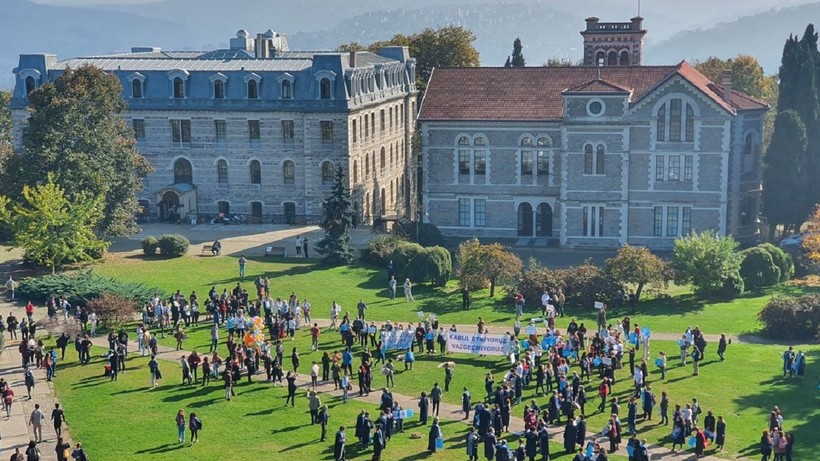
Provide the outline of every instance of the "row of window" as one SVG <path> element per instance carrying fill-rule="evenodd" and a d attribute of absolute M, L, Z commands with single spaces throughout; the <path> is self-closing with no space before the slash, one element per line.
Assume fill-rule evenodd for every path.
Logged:
<path fill-rule="evenodd" d="M 178 147 L 190 147 L 191 141 L 191 121 L 187 119 L 171 119 L 170 123 L 171 137 L 173 144 Z M 247 120 L 249 146 L 255 148 L 261 148 L 261 129 L 259 120 Z M 227 129 L 226 120 L 214 120 L 214 133 L 217 147 L 227 147 Z M 321 140 L 322 144 L 328 147 L 333 147 L 333 121 L 320 121 Z M 281 120 L 282 143 L 289 144 L 294 144 L 294 120 Z M 138 144 L 146 141 L 145 119 L 132 119 L 132 128 Z"/>
<path fill-rule="evenodd" d="M 682 181 L 691 182 L 693 179 L 693 156 L 689 155 L 667 154 L 669 155 L 660 154 L 655 157 L 655 181 Z M 681 176 L 681 158 L 683 158 L 683 172 Z"/>
<path fill-rule="evenodd" d="M 389 148 L 389 162 L 388 164 L 387 149 L 382 145 L 380 153 L 380 159 L 379 170 L 384 171 L 386 167 L 392 168 L 397 161 L 399 165 L 403 165 L 406 159 L 404 148 L 404 141 L 390 143 Z M 364 154 L 364 178 L 366 179 L 371 174 L 371 163 L 373 173 L 376 173 L 377 169 L 376 156 L 375 151 Z M 359 168 L 358 161 L 354 159 L 352 171 L 353 179 L 354 184 L 358 183 Z"/>
<path fill-rule="evenodd" d="M 486 227 L 486 200 L 483 199 L 458 198 L 458 208 L 459 226 L 468 227 Z"/>
<path fill-rule="evenodd" d="M 251 74 L 244 79 L 246 99 L 260 99 L 261 77 L 255 74 Z M 225 99 L 226 95 L 227 77 L 218 74 L 211 78 L 211 98 L 216 99 Z M 184 99 L 188 97 L 186 82 L 187 78 L 178 75 L 172 79 L 172 99 Z M 131 76 L 131 99 L 140 99 L 144 98 L 146 87 L 145 78 Z M 279 83 L 280 99 L 293 99 L 295 82 L 293 78 L 281 78 Z M 332 81 L 326 77 L 318 80 L 319 99 L 332 99 Z"/>
<path fill-rule="evenodd" d="M 184 158 L 179 158 L 174 163 L 174 184 L 193 184 L 193 171 L 191 162 Z M 249 184 L 262 184 L 262 166 L 260 161 L 252 159 L 248 165 L 249 171 Z M 291 185 L 295 184 L 295 165 L 293 161 L 289 160 L 285 160 L 282 164 L 282 176 L 284 185 Z M 332 185 L 334 178 L 334 166 L 332 162 L 328 161 L 324 161 L 321 165 L 321 179 L 323 187 Z M 219 159 L 216 164 L 217 176 L 217 184 L 224 185 L 229 183 L 229 169 L 228 162 L 224 159 Z"/>
<path fill-rule="evenodd" d="M 658 111 L 657 116 L 657 127 L 656 140 L 660 142 L 693 142 L 694 138 L 694 110 L 692 105 L 687 103 L 680 99 L 671 99 L 662 105 Z"/>
<path fill-rule="evenodd" d="M 405 121 L 404 108 L 404 103 L 385 108 L 380 109 L 378 122 L 380 136 L 389 130 L 391 132 L 402 129 Z M 358 142 L 360 138 L 364 140 L 375 139 L 377 125 L 376 112 L 371 112 L 352 119 L 351 135 L 353 144 Z M 415 102 L 413 102 L 412 111 L 415 112 Z"/>
<path fill-rule="evenodd" d="M 691 214 L 692 208 L 685 206 L 654 206 L 654 236 L 662 237 L 660 236 L 675 237 L 688 235 L 691 231 Z"/>

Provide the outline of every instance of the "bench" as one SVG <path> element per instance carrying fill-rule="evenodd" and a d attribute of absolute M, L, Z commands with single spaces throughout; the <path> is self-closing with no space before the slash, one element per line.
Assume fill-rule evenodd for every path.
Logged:
<path fill-rule="evenodd" d="M 265 256 L 280 257 L 287 257 L 287 251 L 285 247 L 281 247 L 267 246 L 265 250 Z"/>
<path fill-rule="evenodd" d="M 202 246 L 202 253 L 205 254 L 205 253 L 209 253 L 214 254 L 212 253 L 213 249 L 213 245 L 211 244 L 207 244 Z"/>

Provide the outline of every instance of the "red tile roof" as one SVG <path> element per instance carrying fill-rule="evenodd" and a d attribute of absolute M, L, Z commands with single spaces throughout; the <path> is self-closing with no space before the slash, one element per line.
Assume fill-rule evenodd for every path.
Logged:
<path fill-rule="evenodd" d="M 563 92 L 609 93 L 631 91 L 630 102 L 634 104 L 674 75 L 679 75 L 699 89 L 717 104 L 728 111 L 766 109 L 769 105 L 733 90 L 731 106 L 724 101 L 720 87 L 710 81 L 693 67 L 684 61 L 675 66 L 551 67 L 527 67 L 515 68 L 493 67 L 461 68 L 436 68 L 432 74 L 419 113 L 419 121 L 448 120 L 510 120 L 531 121 L 560 120 L 563 116 Z"/>

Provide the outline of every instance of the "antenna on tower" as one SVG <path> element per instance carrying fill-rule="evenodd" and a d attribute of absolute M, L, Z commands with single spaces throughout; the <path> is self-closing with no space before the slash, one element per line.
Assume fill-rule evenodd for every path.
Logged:
<path fill-rule="evenodd" d="M 641 14 L 640 9 L 641 11 L 641 0 L 637 0 L 637 15 L 639 18 Z"/>

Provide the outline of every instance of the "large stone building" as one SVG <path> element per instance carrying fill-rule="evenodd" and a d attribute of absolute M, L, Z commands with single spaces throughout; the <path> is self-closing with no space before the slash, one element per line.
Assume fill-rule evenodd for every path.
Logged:
<path fill-rule="evenodd" d="M 714 229 L 744 241 L 755 239 L 761 184 L 761 145 L 767 104 L 731 89 L 731 73 L 726 73 L 720 83 L 711 82 L 687 62 L 666 66 L 643 66 L 641 17 L 626 23 L 602 23 L 591 17 L 583 34 L 586 66 L 570 67 L 484 68 L 438 68 L 433 73 L 419 113 L 423 140 L 423 207 L 427 220 L 439 226 L 446 236 L 520 237 L 520 244 L 578 247 L 615 247 L 627 243 L 669 249 L 676 237 L 694 230 Z"/>
<path fill-rule="evenodd" d="M 65 69 L 90 64 L 118 76 L 128 108 L 124 116 L 133 129 L 140 150 L 155 168 L 139 197 L 145 213 L 161 219 L 204 219 L 239 213 L 259 222 L 317 222 L 321 215 L 321 202 L 329 193 L 335 166 L 341 165 L 348 175 L 359 221 L 367 222 L 380 215 L 411 215 L 415 193 L 415 169 L 410 150 L 416 106 L 415 63 L 405 47 L 386 47 L 375 53 L 304 52 L 289 51 L 286 36 L 269 31 L 254 37 L 242 29 L 230 41 L 230 48 L 206 52 L 172 51 L 143 47 L 133 48 L 130 53 L 72 58 L 62 61 L 49 54 L 20 55 L 12 104 L 16 143 L 19 148 L 29 91 L 57 78 Z"/>

